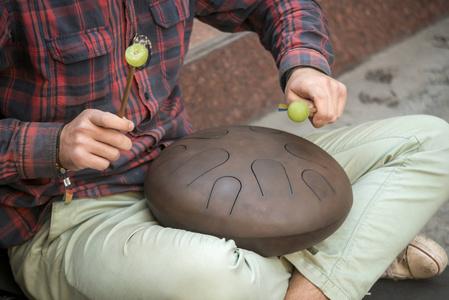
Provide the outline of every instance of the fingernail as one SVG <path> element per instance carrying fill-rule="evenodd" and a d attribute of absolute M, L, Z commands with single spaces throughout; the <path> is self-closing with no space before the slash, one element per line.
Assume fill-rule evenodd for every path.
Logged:
<path fill-rule="evenodd" d="M 129 122 L 129 131 L 132 131 L 134 129 L 134 125 L 133 122 Z"/>

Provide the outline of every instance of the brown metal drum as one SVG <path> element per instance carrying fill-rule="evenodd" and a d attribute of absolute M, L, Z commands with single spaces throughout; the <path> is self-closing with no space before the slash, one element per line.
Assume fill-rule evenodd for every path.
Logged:
<path fill-rule="evenodd" d="M 250 126 L 230 126 L 203 130 L 182 138 L 165 149 L 153 162 L 146 177 L 144 187 L 150 209 L 161 224 L 165 226 L 214 235 L 221 238 L 233 239 L 239 247 L 254 251 L 264 256 L 278 256 L 305 249 L 323 240 L 335 231 L 343 223 L 352 205 L 352 189 L 346 174 L 340 165 L 326 152 L 314 144 L 300 137 L 281 131 L 269 128 Z"/>

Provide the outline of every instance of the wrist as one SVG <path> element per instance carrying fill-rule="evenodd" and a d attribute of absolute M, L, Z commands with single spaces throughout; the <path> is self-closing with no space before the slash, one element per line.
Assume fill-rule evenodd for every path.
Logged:
<path fill-rule="evenodd" d="M 289 69 L 285 72 L 282 78 L 282 85 L 284 91 L 286 89 L 287 83 L 290 78 L 292 74 L 296 69 L 300 68 L 300 66 L 296 66 Z"/>
<path fill-rule="evenodd" d="M 61 173 L 61 171 L 65 172 L 65 169 L 61 163 L 60 158 L 60 144 L 61 134 L 65 124 L 63 124 L 60 128 L 57 135 L 56 140 L 56 166 L 55 166 L 58 172 Z"/>
<path fill-rule="evenodd" d="M 61 164 L 60 157 L 60 147 L 61 141 L 60 143 L 62 131 L 65 125 L 64 123 L 60 128 L 56 139 L 56 168 L 59 174 L 62 178 L 62 179 L 64 186 L 64 194 L 63 199 L 65 203 L 65 204 L 69 204 L 72 200 L 74 191 L 69 177 L 67 173 L 68 170 Z"/>

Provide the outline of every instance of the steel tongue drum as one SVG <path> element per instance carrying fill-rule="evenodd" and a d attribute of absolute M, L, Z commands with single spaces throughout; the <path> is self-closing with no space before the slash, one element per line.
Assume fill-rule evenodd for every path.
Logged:
<path fill-rule="evenodd" d="M 300 137 L 281 131 L 269 128 L 250 126 L 229 126 L 202 130 L 180 139 L 162 151 L 160 155 L 152 162 L 145 181 L 144 188 L 150 209 L 159 222 L 164 226 L 213 235 L 217 237 L 234 240 L 238 247 L 251 250 L 264 256 L 279 256 L 308 248 L 323 240 L 337 230 L 347 217 L 352 204 L 352 190 L 348 177 L 336 160 L 318 146 Z"/>

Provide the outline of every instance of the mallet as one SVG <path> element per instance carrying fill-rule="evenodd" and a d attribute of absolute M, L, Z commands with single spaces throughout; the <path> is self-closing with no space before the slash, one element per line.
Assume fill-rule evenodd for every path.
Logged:
<path fill-rule="evenodd" d="M 136 67 L 140 67 L 146 65 L 150 54 L 148 50 L 144 44 L 139 43 L 137 37 L 136 37 L 133 44 L 126 49 L 125 54 L 125 58 L 127 62 L 131 67 L 128 75 L 124 94 L 121 102 L 121 106 L 118 115 L 121 119 L 124 115 L 128 98 Z"/>
<path fill-rule="evenodd" d="M 314 106 L 314 108 L 309 108 L 307 104 L 303 101 L 295 101 L 290 104 L 291 105 L 283 104 L 279 104 L 278 109 L 278 111 L 287 111 L 287 113 L 290 119 L 295 122 L 302 122 L 308 118 L 311 112 L 316 114 L 317 110 Z"/>

